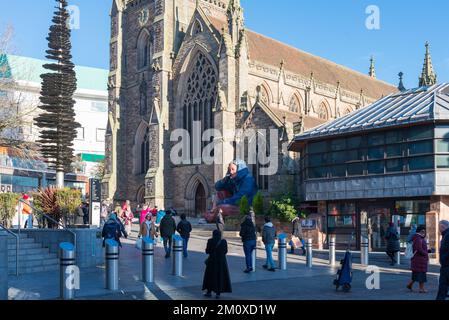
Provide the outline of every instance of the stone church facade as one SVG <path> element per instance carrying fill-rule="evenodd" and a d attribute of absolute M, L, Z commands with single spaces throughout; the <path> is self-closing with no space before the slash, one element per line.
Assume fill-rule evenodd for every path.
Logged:
<path fill-rule="evenodd" d="M 236 156 L 236 142 L 249 130 L 278 129 L 278 169 L 275 175 L 265 176 L 260 174 L 260 165 L 250 165 L 261 191 L 267 196 L 295 187 L 297 155 L 287 152 L 287 144 L 296 134 L 363 107 L 381 97 L 398 90 L 393 86 L 376 79 L 373 64 L 367 76 L 246 29 L 242 10 L 239 0 L 114 0 L 111 11 L 110 67 L 109 86 L 109 118 L 106 137 L 106 160 L 103 187 L 104 198 L 119 200 L 130 199 L 134 204 L 144 202 L 164 208 L 174 207 L 190 215 L 202 213 L 211 206 L 214 193 L 214 182 L 224 176 L 229 162 Z M 175 142 L 169 140 L 174 129 L 182 128 L 191 133 L 195 130 L 194 121 L 200 123 L 201 131 L 212 128 L 236 134 L 225 135 L 217 147 L 223 156 L 221 164 L 206 164 L 196 160 L 190 163 L 174 164 L 169 157 Z"/>

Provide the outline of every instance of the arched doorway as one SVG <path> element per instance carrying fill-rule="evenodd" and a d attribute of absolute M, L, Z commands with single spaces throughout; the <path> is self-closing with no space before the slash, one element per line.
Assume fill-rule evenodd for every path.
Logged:
<path fill-rule="evenodd" d="M 195 216 L 202 216 L 206 211 L 206 195 L 204 187 L 201 183 L 199 183 L 195 194 Z"/>

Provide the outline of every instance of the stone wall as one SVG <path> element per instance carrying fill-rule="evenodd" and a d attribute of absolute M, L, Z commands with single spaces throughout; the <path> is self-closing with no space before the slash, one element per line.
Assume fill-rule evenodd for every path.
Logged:
<path fill-rule="evenodd" d="M 71 229 L 76 235 L 76 265 L 81 268 L 96 266 L 103 263 L 104 259 L 102 244 L 101 231 L 98 229 Z M 62 242 L 68 242 L 73 243 L 73 235 L 65 230 L 53 230 L 29 229 L 31 230 L 23 229 L 21 233 L 27 233 L 29 237 L 34 238 L 37 242 L 42 243 L 44 248 L 49 248 L 50 253 L 55 253 L 59 255 L 59 244 Z"/>
<path fill-rule="evenodd" d="M 8 244 L 7 238 L 8 238 L 6 234 L 0 234 L 0 300 L 7 300 L 8 298 L 8 257 L 7 242 Z"/>

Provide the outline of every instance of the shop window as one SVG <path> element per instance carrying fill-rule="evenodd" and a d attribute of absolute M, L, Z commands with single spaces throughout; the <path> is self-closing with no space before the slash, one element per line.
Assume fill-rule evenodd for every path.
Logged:
<path fill-rule="evenodd" d="M 384 148 L 382 147 L 377 147 L 373 148 L 369 148 L 368 151 L 368 159 L 372 160 L 375 159 L 383 159 L 384 157 Z"/>
<path fill-rule="evenodd" d="M 429 140 L 427 141 L 408 143 L 409 155 L 425 154 L 434 152 L 433 151 L 433 140 Z"/>
<path fill-rule="evenodd" d="M 449 155 L 437 155 L 436 158 L 436 167 L 439 168 L 449 168 Z"/>
<path fill-rule="evenodd" d="M 308 147 L 308 153 L 315 153 L 326 152 L 327 150 L 327 142 L 325 141 L 320 142 L 310 143 Z"/>
<path fill-rule="evenodd" d="M 368 162 L 367 165 L 368 174 L 383 174 L 384 172 L 384 161 L 375 161 L 373 162 Z"/>
<path fill-rule="evenodd" d="M 449 140 L 436 140 L 436 152 L 443 153 L 449 153 Z"/>
<path fill-rule="evenodd" d="M 387 160 L 386 163 L 386 172 L 390 173 L 395 172 L 402 172 L 403 170 L 403 160 L 401 159 L 395 159 L 391 160 Z"/>
<path fill-rule="evenodd" d="M 413 127 L 409 128 L 408 135 L 408 139 L 409 141 L 416 140 L 428 139 L 433 138 L 433 128 L 429 126 L 415 126 L 417 127 Z"/>
<path fill-rule="evenodd" d="M 434 169 L 434 160 L 433 156 L 425 156 L 423 157 L 419 157 L 409 158 L 408 161 L 408 167 L 409 171 L 424 170 L 430 169 Z"/>
<path fill-rule="evenodd" d="M 403 156 L 403 146 L 400 144 L 395 144 L 397 145 L 393 145 L 387 146 L 385 150 L 387 159 L 388 158 L 395 157 L 399 157 Z"/>
<path fill-rule="evenodd" d="M 347 165 L 347 172 L 348 176 L 355 176 L 364 175 L 364 172 L 366 168 L 366 164 L 364 163 L 352 163 Z"/>
<path fill-rule="evenodd" d="M 384 138 L 384 134 L 382 133 L 374 133 L 376 134 L 372 134 L 368 135 L 368 145 L 371 146 L 383 145 L 385 143 Z"/>

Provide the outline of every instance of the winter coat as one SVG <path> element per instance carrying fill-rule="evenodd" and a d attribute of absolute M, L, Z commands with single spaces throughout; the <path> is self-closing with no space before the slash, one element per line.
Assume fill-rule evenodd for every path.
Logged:
<path fill-rule="evenodd" d="M 215 243 L 213 239 L 209 239 L 207 243 L 206 252 L 209 256 L 206 261 L 206 267 L 203 280 L 202 290 L 212 291 L 218 294 L 226 292 L 232 292 L 232 289 L 230 276 L 227 262 L 226 255 L 228 251 L 227 243 L 225 239 L 220 240 L 219 243 Z"/>
<path fill-rule="evenodd" d="M 145 221 L 146 217 L 150 211 L 149 209 L 145 209 L 145 210 L 142 209 L 140 213 L 139 223 L 140 225 Z"/>
<path fill-rule="evenodd" d="M 157 236 L 156 231 L 156 229 L 153 222 L 150 222 L 150 226 L 149 227 L 145 220 L 140 226 L 140 229 L 139 236 L 143 237 L 147 237 L 148 236 L 152 239 L 154 240 L 155 236 Z M 150 227 L 150 230 L 147 229 Z"/>
<path fill-rule="evenodd" d="M 80 225 L 84 224 L 84 212 L 82 207 L 78 207 L 76 212 L 75 219 L 75 223 L 76 225 Z"/>
<path fill-rule="evenodd" d="M 292 220 L 292 235 L 301 239 L 302 239 L 302 229 L 301 222 L 298 216 Z"/>
<path fill-rule="evenodd" d="M 223 236 L 224 229 L 224 225 L 225 223 L 222 215 L 219 213 L 218 215 L 217 213 L 216 220 L 216 226 L 217 230 L 219 230 L 222 234 Z"/>
<path fill-rule="evenodd" d="M 271 221 L 269 222 L 264 225 L 262 233 L 262 240 L 265 245 L 270 244 L 268 243 L 273 243 L 275 242 L 276 234 L 275 228 Z"/>
<path fill-rule="evenodd" d="M 109 219 L 105 224 L 103 227 L 102 233 L 103 241 L 103 248 L 105 245 L 105 241 L 108 239 L 112 239 L 118 242 L 119 246 L 121 247 L 120 237 L 124 236 L 125 238 L 129 237 L 122 223 L 117 219 L 117 220 L 113 219 Z"/>
<path fill-rule="evenodd" d="M 247 216 L 241 225 L 240 232 L 239 234 L 243 242 L 254 240 L 256 240 L 256 230 L 251 218 Z"/>
<path fill-rule="evenodd" d="M 217 205 L 227 204 L 232 205 L 237 205 L 238 202 L 245 194 L 248 199 L 249 205 L 252 205 L 253 198 L 257 191 L 257 186 L 255 180 L 251 175 L 244 161 L 237 161 L 237 175 L 234 179 L 227 175 L 224 179 L 217 181 L 214 188 L 218 191 L 227 191 L 233 195 L 228 198 L 218 201 Z"/>
<path fill-rule="evenodd" d="M 440 251 L 440 264 L 442 268 L 448 268 L 449 266 L 449 228 L 442 233 L 443 237 L 441 242 Z"/>
<path fill-rule="evenodd" d="M 419 234 L 415 234 L 413 237 L 413 251 L 414 255 L 411 259 L 411 270 L 414 272 L 427 272 L 428 268 L 429 257 L 428 250 L 425 238 Z"/>
<path fill-rule="evenodd" d="M 167 213 L 162 219 L 160 223 L 160 233 L 163 238 L 167 238 L 172 237 L 176 230 L 176 223 L 174 219 L 169 215 Z"/>
<path fill-rule="evenodd" d="M 192 227 L 190 222 L 186 220 L 181 220 L 178 224 L 176 229 L 182 238 L 189 238 L 190 236 L 190 232 L 192 231 Z"/>
<path fill-rule="evenodd" d="M 396 227 L 389 227 L 386 233 L 385 237 L 387 241 L 387 246 L 386 251 L 389 252 L 397 252 L 400 250 L 399 235 Z"/>

